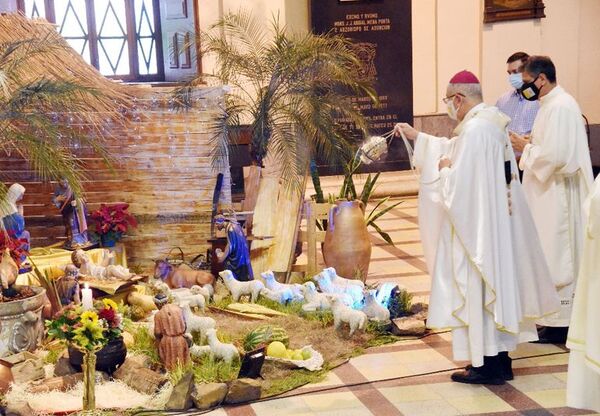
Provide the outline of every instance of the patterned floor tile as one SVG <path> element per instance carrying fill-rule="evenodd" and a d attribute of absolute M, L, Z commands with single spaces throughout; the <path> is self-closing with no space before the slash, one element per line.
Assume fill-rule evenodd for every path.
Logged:
<path fill-rule="evenodd" d="M 322 394 L 316 394 L 305 397 L 303 399 L 310 410 L 316 413 L 325 415 L 326 414 L 333 415 L 337 413 L 341 416 L 361 415 L 370 415 L 371 413 L 352 392 L 332 392 L 334 393 Z"/>
<path fill-rule="evenodd" d="M 461 415 L 465 414 L 444 400 L 429 400 L 427 401 L 419 401 L 395 403 L 396 407 L 406 416 L 450 416 Z"/>
<path fill-rule="evenodd" d="M 417 385 L 415 386 L 382 387 L 378 389 L 389 401 L 395 404 L 410 402 L 418 402 L 438 400 L 443 399 L 440 395 L 436 393 L 434 389 L 427 385 Z"/>
<path fill-rule="evenodd" d="M 524 392 L 525 394 L 545 408 L 562 407 L 566 406 L 566 392 L 564 388 L 562 389 L 551 389 L 538 391 Z"/>
<path fill-rule="evenodd" d="M 515 379 L 509 382 L 513 386 L 522 392 L 530 392 L 548 390 L 557 390 L 566 388 L 565 382 L 562 381 L 550 374 L 537 374 L 533 375 L 524 375 L 516 377 Z"/>
<path fill-rule="evenodd" d="M 505 412 L 515 410 L 513 407 L 500 398 L 494 395 L 474 395 L 474 396 L 451 398 L 446 400 L 455 408 L 459 410 L 460 414 L 479 414 L 486 413 Z"/>

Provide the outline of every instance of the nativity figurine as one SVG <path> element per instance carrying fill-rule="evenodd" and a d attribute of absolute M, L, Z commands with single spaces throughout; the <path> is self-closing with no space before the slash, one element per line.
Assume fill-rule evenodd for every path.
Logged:
<path fill-rule="evenodd" d="M 25 222 L 23 210 L 23 205 L 18 202 L 22 201 L 26 188 L 16 182 L 9 187 L 4 204 L 2 204 L 2 224 L 9 238 L 16 240 L 20 240 L 20 249 L 19 262 L 22 266 L 26 259 L 26 254 L 29 250 L 30 246 L 30 234 L 25 228 Z"/>
<path fill-rule="evenodd" d="M 86 214 L 86 208 L 83 198 L 77 198 L 73 192 L 67 181 L 63 179 L 56 186 L 52 199 L 53 204 L 58 208 L 62 216 L 66 234 L 66 241 L 64 247 L 69 250 L 75 250 L 81 248 L 87 248 L 93 245 L 88 238 Z"/>
<path fill-rule="evenodd" d="M 71 259 L 73 264 L 79 268 L 79 274 L 102 280 L 129 280 L 135 275 L 129 271 L 129 269 L 119 265 L 107 265 L 107 266 L 95 264 L 90 258 L 86 252 L 80 249 L 78 249 L 72 252 Z"/>
<path fill-rule="evenodd" d="M 216 254 L 218 262 L 224 264 L 224 269 L 232 272 L 237 280 L 242 281 L 249 281 L 254 279 L 249 250 L 245 235 L 239 223 L 235 220 L 226 218 L 222 215 L 217 215 L 214 219 L 215 226 L 219 230 L 225 230 L 227 237 L 227 244 L 224 250 L 216 249 Z"/>
<path fill-rule="evenodd" d="M 65 267 L 65 275 L 58 279 L 56 283 L 56 286 L 61 305 L 66 306 L 72 304 L 80 304 L 79 281 L 79 269 L 75 265 L 71 264 Z"/>

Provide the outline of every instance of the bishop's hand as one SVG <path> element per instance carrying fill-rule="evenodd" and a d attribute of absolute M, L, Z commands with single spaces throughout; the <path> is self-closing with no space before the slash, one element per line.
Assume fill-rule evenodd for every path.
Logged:
<path fill-rule="evenodd" d="M 412 140 L 412 141 L 416 140 L 417 137 L 419 133 L 419 131 L 412 127 L 410 124 L 406 123 L 397 123 L 394 127 L 394 135 L 397 136 L 401 136 L 401 132 L 405 134 L 404 135 L 408 140 Z"/>
<path fill-rule="evenodd" d="M 514 151 L 519 152 L 523 152 L 525 146 L 530 143 L 529 137 L 520 135 L 512 131 L 509 131 L 509 135 Z"/>
<path fill-rule="evenodd" d="M 438 165 L 438 169 L 441 170 L 444 168 L 450 168 L 452 165 L 452 163 L 450 159 L 444 156 L 441 158 L 440 159 Z"/>

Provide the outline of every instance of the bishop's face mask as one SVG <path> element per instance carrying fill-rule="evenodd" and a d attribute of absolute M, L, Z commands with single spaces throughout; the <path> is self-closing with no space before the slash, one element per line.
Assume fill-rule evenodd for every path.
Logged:
<path fill-rule="evenodd" d="M 508 80 L 510 85 L 514 88 L 518 90 L 519 89 L 523 86 L 522 73 L 514 73 L 509 75 Z"/>
<path fill-rule="evenodd" d="M 539 77 L 539 75 L 532 81 L 527 83 L 523 83 L 522 87 L 521 88 L 521 93 L 522 95 L 526 100 L 533 101 L 537 100 L 539 97 L 540 88 L 538 88 L 535 84 L 535 83 Z"/>
<path fill-rule="evenodd" d="M 446 101 L 447 107 L 447 113 L 449 117 L 453 120 L 458 120 L 458 118 L 457 113 L 459 108 L 457 108 L 454 104 L 454 102 L 453 97 L 448 97 L 451 98 Z"/>

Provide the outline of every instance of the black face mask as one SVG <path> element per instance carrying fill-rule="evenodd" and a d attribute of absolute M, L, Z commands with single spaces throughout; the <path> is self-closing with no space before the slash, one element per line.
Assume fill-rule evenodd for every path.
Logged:
<path fill-rule="evenodd" d="M 539 78 L 539 74 L 532 82 L 526 83 L 523 84 L 520 90 L 521 95 L 527 100 L 531 101 L 535 101 L 539 98 L 539 94 L 540 90 L 535 84 L 535 81 Z"/>

